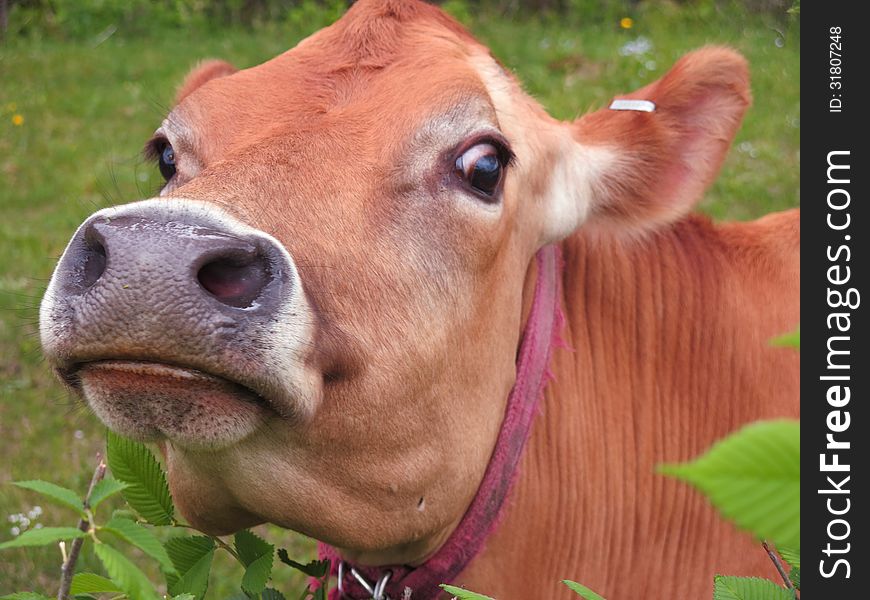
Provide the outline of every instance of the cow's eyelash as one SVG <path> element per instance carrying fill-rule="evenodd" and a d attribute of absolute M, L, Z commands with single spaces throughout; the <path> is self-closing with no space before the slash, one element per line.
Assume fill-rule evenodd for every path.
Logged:
<path fill-rule="evenodd" d="M 516 155 L 506 140 L 496 140 L 496 145 L 494 146 L 498 149 L 505 168 L 514 166 L 517 160 Z"/>
<path fill-rule="evenodd" d="M 156 163 L 159 159 L 165 147 L 169 142 L 165 136 L 159 135 L 155 135 L 148 140 L 143 148 L 142 153 L 145 160 Z"/>

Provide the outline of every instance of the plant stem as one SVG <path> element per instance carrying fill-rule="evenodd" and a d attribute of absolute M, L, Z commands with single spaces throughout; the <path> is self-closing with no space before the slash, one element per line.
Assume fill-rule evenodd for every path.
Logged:
<path fill-rule="evenodd" d="M 219 546 L 231 554 L 238 562 L 244 566 L 246 566 L 236 551 L 228 544 L 218 537 L 214 536 L 211 536 Z"/>
<path fill-rule="evenodd" d="M 63 563 L 61 569 L 61 581 L 57 596 L 57 600 L 68 600 L 75 566 L 85 538 L 76 538 L 72 542 L 69 554 Z M 89 502 L 91 495 L 96 484 L 105 477 L 106 465 L 99 453 L 97 455 L 98 463 L 83 501 L 83 506 L 86 512 L 90 510 Z M 88 532 L 91 524 L 87 518 L 81 518 L 78 524 L 78 528 L 84 532 Z"/>
<path fill-rule="evenodd" d="M 776 568 L 788 589 L 794 591 L 794 586 L 787 574 L 782 563 L 777 555 L 769 546 L 765 540 L 761 544 Z"/>
<path fill-rule="evenodd" d="M 235 549 L 220 538 L 216 536 L 213 536 L 201 531 L 192 525 L 180 523 L 176 523 L 174 526 L 181 528 L 191 529 L 192 530 L 205 535 L 210 538 L 220 547 L 225 550 L 230 554 L 241 564 L 246 567 Z"/>

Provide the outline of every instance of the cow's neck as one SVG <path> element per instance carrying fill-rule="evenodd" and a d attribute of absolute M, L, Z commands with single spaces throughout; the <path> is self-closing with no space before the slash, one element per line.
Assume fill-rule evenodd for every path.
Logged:
<path fill-rule="evenodd" d="M 548 379 L 548 366 L 564 318 L 561 312 L 561 258 L 558 246 L 549 245 L 539 250 L 530 269 L 532 285 L 524 290 L 525 302 L 521 340 L 517 353 L 517 371 L 516 380 L 507 400 L 503 421 L 482 481 L 469 507 L 453 531 L 434 553 L 421 564 L 413 567 L 402 565 L 369 568 L 344 562 L 336 551 L 323 543 L 320 547 L 320 555 L 332 561 L 339 585 L 330 598 L 397 598 L 410 591 L 417 600 L 434 600 L 439 594 L 439 584 L 453 581 L 477 554 L 495 528 L 512 484 Z"/>
<path fill-rule="evenodd" d="M 793 326 L 785 309 L 781 319 L 750 305 L 740 306 L 747 299 L 735 260 L 754 260 L 748 253 L 727 245 L 706 218 L 691 218 L 666 231 L 637 241 L 619 241 L 604 234 L 580 234 L 562 243 L 565 264 L 562 301 L 568 322 L 561 335 L 572 351 L 556 351 L 550 365 L 556 379 L 549 384 L 503 523 L 460 582 L 496 597 L 559 597 L 559 579 L 575 578 L 616 598 L 632 597 L 650 581 L 661 582 L 659 597 L 690 597 L 697 589 L 683 586 L 679 564 L 709 565 L 710 574 L 732 567 L 742 574 L 768 561 L 749 539 L 736 537 L 693 490 L 654 473 L 656 463 L 689 459 L 746 421 L 789 413 L 788 407 L 760 407 L 759 397 L 782 395 L 782 391 L 757 387 L 759 364 L 772 365 L 768 338 Z M 721 561 L 736 545 L 743 544 L 745 562 L 730 565 Z M 525 581 L 539 583 L 551 579 L 554 589 L 523 588 Z M 512 575 L 509 565 L 533 576 Z M 792 373 L 791 365 L 781 364 L 784 373 Z M 656 511 L 667 506 L 667 517 Z"/>

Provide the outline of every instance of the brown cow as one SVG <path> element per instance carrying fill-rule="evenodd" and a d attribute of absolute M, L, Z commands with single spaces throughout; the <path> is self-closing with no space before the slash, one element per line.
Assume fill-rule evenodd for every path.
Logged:
<path fill-rule="evenodd" d="M 343 558 L 343 587 L 361 597 L 349 567 L 364 572 L 376 596 L 432 598 L 440 576 L 503 599 L 567 597 L 560 578 L 577 579 L 611 597 L 707 598 L 714 572 L 770 574 L 765 555 L 686 486 L 653 474 L 657 462 L 686 460 L 747 421 L 798 412 L 798 357 L 766 343 L 798 322 L 799 213 L 780 213 L 752 223 L 720 225 L 687 214 L 718 170 L 749 101 L 746 62 L 733 51 L 710 47 L 687 56 L 660 80 L 608 108 L 564 124 L 549 117 L 472 37 L 437 8 L 415 1 L 361 0 L 341 20 L 263 65 L 237 72 L 223 62 L 206 63 L 187 78 L 177 104 L 147 146 L 167 180 L 162 197 L 98 211 L 79 228 L 56 269 L 41 309 L 42 342 L 49 362 L 111 428 L 138 439 L 158 441 L 165 453 L 174 500 L 190 523 L 220 535 L 267 520 L 323 540 Z M 504 511 L 500 501 L 513 474 L 505 453 L 519 456 L 525 437 L 498 437 L 515 426 L 513 408 L 534 408 L 540 385 L 525 376 L 542 377 L 559 311 L 538 296 L 560 307 L 566 321 L 549 365 L 552 376 Z"/>

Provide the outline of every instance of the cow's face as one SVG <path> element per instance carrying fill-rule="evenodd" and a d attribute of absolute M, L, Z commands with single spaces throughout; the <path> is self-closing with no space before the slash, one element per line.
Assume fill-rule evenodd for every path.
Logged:
<path fill-rule="evenodd" d="M 537 248 L 568 235 L 590 214 L 599 224 L 662 221 L 684 210 L 715 172 L 745 105 L 745 73 L 738 57 L 714 50 L 642 93 L 661 105 L 658 114 L 600 112 L 572 124 L 551 120 L 475 41 L 435 8 L 417 3 L 359 2 L 341 21 L 261 66 L 236 73 L 224 63 L 207 63 L 189 76 L 176 105 L 147 146 L 168 180 L 161 197 L 99 211 L 81 226 L 61 260 L 43 302 L 41 320 L 44 351 L 53 365 L 109 426 L 127 436 L 159 442 L 166 454 L 172 491 L 182 512 L 192 523 L 219 534 L 267 520 L 328 541 L 359 562 L 415 562 L 432 552 L 458 522 L 482 478 L 515 375 L 514 363 L 523 317 L 529 263 Z"/>

